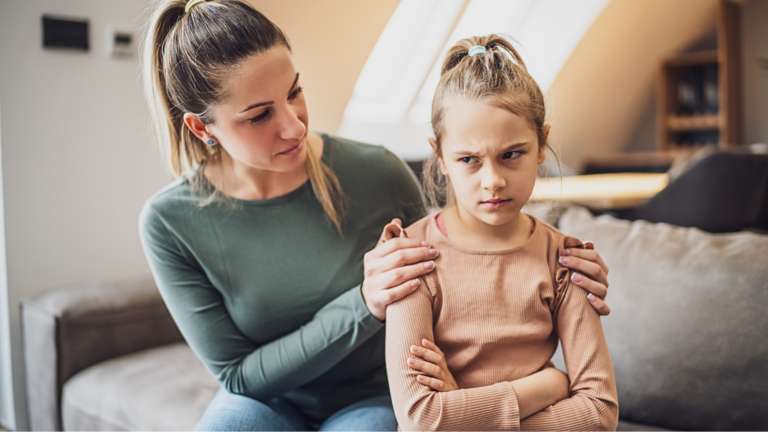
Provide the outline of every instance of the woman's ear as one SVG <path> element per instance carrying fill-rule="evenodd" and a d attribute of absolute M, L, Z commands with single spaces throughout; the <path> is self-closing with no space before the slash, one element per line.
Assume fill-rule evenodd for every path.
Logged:
<path fill-rule="evenodd" d="M 539 148 L 538 160 L 538 164 L 542 164 L 545 161 L 546 157 L 546 147 L 547 149 L 546 143 L 548 140 L 549 133 L 552 126 L 548 124 L 543 127 L 542 132 L 544 136 L 544 139 L 545 145 L 540 145 Z"/>
<path fill-rule="evenodd" d="M 204 142 L 211 138 L 215 138 L 207 129 L 205 124 L 201 121 L 197 115 L 190 113 L 185 113 L 183 117 L 184 122 L 194 135 Z"/>
<path fill-rule="evenodd" d="M 439 164 L 439 168 L 442 174 L 446 176 L 448 175 L 448 172 L 441 154 L 440 154 L 438 146 L 435 139 L 433 138 L 429 138 L 429 143 L 435 154 L 438 159 Z"/>

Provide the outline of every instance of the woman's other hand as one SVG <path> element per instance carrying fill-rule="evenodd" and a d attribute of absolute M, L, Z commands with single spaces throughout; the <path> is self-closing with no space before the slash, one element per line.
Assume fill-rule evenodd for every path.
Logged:
<path fill-rule="evenodd" d="M 364 275 L 365 279 L 362 286 L 362 292 L 367 306 L 372 315 L 381 321 L 385 319 L 387 306 L 415 291 L 420 284 L 419 277 L 432 271 L 435 267 L 433 260 L 437 255 L 437 250 L 429 248 L 429 243 L 418 239 L 406 238 L 394 238 L 378 246 L 364 255 Z M 394 218 L 393 222 L 401 226 L 402 222 Z"/>
<path fill-rule="evenodd" d="M 411 345 L 410 352 L 420 358 L 408 358 L 408 366 L 423 373 L 425 375 L 418 375 L 417 380 L 422 384 L 429 387 L 438 392 L 446 392 L 460 389 L 449 369 L 444 355 L 440 349 L 433 343 L 426 339 L 422 339 L 422 347 Z"/>
<path fill-rule="evenodd" d="M 609 271 L 598 252 L 594 250 L 594 244 L 590 242 L 584 242 L 585 249 L 573 248 L 564 249 L 564 254 L 559 258 L 561 265 L 577 271 L 572 273 L 572 281 L 589 292 L 588 298 L 592 306 L 597 310 L 599 314 L 605 316 L 610 314 L 610 308 L 604 301 L 607 295 L 608 283 L 607 275 Z"/>

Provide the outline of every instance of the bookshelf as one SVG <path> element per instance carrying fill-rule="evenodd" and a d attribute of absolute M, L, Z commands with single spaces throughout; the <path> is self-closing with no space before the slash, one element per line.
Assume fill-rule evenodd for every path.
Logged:
<path fill-rule="evenodd" d="M 740 90 L 740 5 L 729 0 L 720 0 L 718 4 L 717 23 L 717 50 L 681 53 L 661 61 L 657 82 L 657 100 L 658 150 L 667 152 L 715 144 L 724 149 L 741 145 Z"/>

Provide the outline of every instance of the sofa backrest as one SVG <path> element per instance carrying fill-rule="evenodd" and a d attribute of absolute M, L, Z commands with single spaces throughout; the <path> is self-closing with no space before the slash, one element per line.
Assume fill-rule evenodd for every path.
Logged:
<path fill-rule="evenodd" d="M 162 300 L 154 282 L 150 277 L 131 280 L 77 285 L 53 289 L 21 302 L 21 314 L 26 380 L 28 417 L 31 430 L 61 430 L 61 397 L 63 384 L 78 372 L 103 361 L 142 350 L 183 340 L 181 335 Z"/>
<path fill-rule="evenodd" d="M 571 207 L 560 218 L 560 229 L 568 235 L 593 242 L 610 269 L 608 302 L 613 312 L 602 320 L 615 371 L 622 420 L 675 429 L 700 430 L 768 430 L 768 236 L 751 233 L 709 234 L 697 229 L 641 221 L 629 222 L 606 216 L 595 217 L 583 207 Z"/>

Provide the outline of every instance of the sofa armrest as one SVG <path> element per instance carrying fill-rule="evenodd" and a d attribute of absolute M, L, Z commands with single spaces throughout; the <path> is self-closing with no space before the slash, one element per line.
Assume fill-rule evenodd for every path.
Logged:
<path fill-rule="evenodd" d="M 61 430 L 61 397 L 63 384 L 71 377 L 85 368 L 109 359 L 146 349 L 183 340 L 181 335 L 165 306 L 152 279 L 146 278 L 129 281 L 98 283 L 65 287 L 51 290 L 21 302 L 22 329 L 29 424 L 31 430 Z"/>

